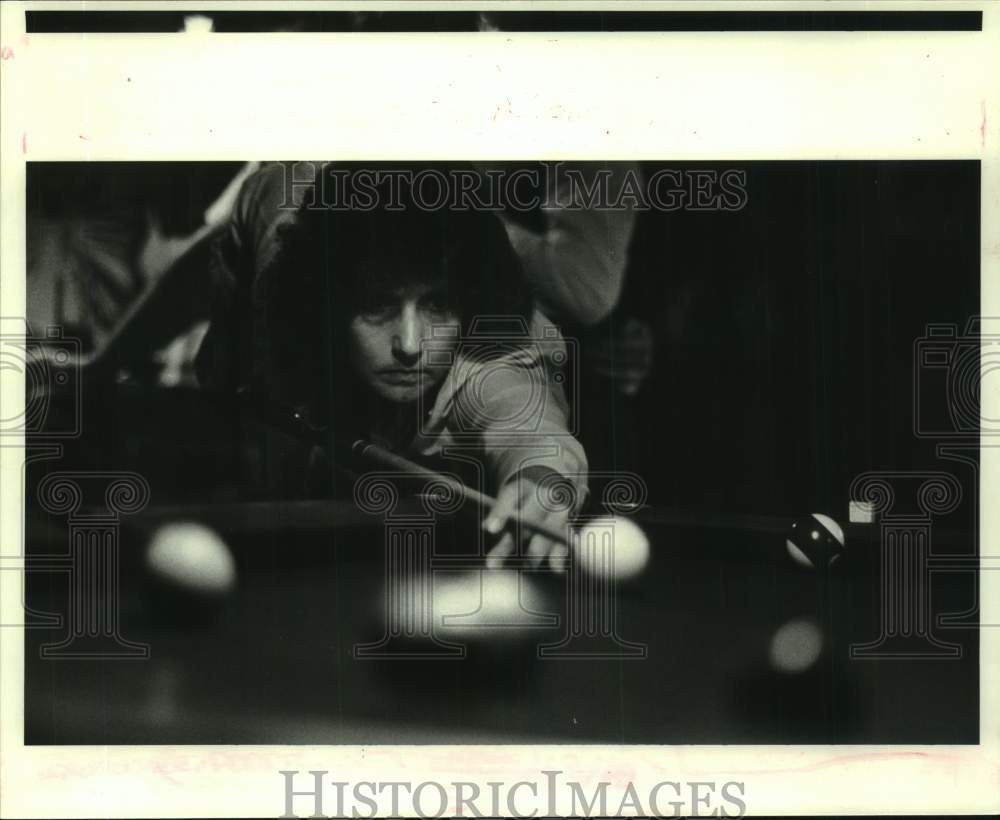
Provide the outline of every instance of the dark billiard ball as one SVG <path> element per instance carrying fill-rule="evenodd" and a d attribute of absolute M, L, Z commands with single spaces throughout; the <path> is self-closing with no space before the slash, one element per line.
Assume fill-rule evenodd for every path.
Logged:
<path fill-rule="evenodd" d="M 817 513 L 797 519 L 789 528 L 786 539 L 786 548 L 791 558 L 797 563 L 805 567 L 813 569 L 829 566 L 840 558 L 844 551 L 845 539 L 843 531 L 839 524 L 828 516 Z"/>

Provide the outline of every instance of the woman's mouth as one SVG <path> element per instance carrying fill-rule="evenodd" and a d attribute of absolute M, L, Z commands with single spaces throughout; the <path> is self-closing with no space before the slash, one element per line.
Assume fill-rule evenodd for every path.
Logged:
<path fill-rule="evenodd" d="M 419 382 L 422 372 L 418 369 L 389 369 L 380 371 L 379 375 L 382 381 L 392 385 L 407 386 L 411 386 L 415 385 Z"/>

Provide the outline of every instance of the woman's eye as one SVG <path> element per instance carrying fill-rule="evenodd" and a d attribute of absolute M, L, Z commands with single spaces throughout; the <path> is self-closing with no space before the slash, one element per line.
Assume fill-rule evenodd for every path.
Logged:
<path fill-rule="evenodd" d="M 382 322 L 391 318 L 392 313 L 390 309 L 370 309 L 362 312 L 362 317 L 367 321 L 373 323 Z"/>
<path fill-rule="evenodd" d="M 389 298 L 382 298 L 376 297 L 367 301 L 362 307 L 361 315 L 367 320 L 371 321 L 382 320 L 391 317 L 396 308 L 394 301 Z"/>

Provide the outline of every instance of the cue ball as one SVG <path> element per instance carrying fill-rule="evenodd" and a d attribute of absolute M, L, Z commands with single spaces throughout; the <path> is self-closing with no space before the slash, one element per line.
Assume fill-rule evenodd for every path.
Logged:
<path fill-rule="evenodd" d="M 800 673 L 806 671 L 818 660 L 823 647 L 823 638 L 821 630 L 814 620 L 809 618 L 795 618 L 782 625 L 774 634 L 771 640 L 769 654 L 772 667 L 779 672 L 790 673 Z"/>
<path fill-rule="evenodd" d="M 575 560 L 586 573 L 599 577 L 610 577 L 620 581 L 638 576 L 648 563 L 650 551 L 648 539 L 640 527 L 629 519 L 610 516 L 591 520 L 579 528 L 573 538 Z"/>
<path fill-rule="evenodd" d="M 173 588 L 207 597 L 220 597 L 231 592 L 236 584 L 236 570 L 234 557 L 225 543 L 215 531 L 201 524 L 193 522 L 175 522 L 159 527 L 152 536 L 146 553 L 146 567 L 154 579 Z"/>
<path fill-rule="evenodd" d="M 823 514 L 815 513 L 798 520 L 792 524 L 785 542 L 787 552 L 796 563 L 807 568 L 815 568 L 819 565 L 830 565 L 840 557 L 845 545 L 845 537 L 842 528 L 835 520 Z"/>

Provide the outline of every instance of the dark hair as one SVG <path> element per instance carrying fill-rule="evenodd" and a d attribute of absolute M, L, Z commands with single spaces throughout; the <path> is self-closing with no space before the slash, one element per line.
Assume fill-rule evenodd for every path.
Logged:
<path fill-rule="evenodd" d="M 346 173 L 341 164 L 337 203 L 349 202 L 356 193 L 365 207 L 328 207 L 321 196 L 305 197 L 295 219 L 278 229 L 279 250 L 263 274 L 260 294 L 266 303 L 274 364 L 283 368 L 296 367 L 296 378 L 327 380 L 342 370 L 345 336 L 351 318 L 363 310 L 367 294 L 375 287 L 391 290 L 421 281 L 441 280 L 462 323 L 463 339 L 474 343 L 478 333 L 490 333 L 495 323 L 481 321 L 481 317 L 506 317 L 529 327 L 533 298 L 504 227 L 496 213 L 483 210 L 452 208 L 453 197 L 443 196 L 444 206 L 429 209 L 411 181 L 422 171 L 432 170 L 438 180 L 454 180 L 456 170 L 468 174 L 471 168 L 453 165 L 389 166 L 397 173 L 378 182 L 378 171 L 373 180 L 371 167 Z M 303 362 L 303 351 L 316 353 Z"/>

